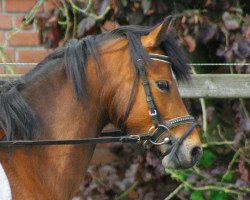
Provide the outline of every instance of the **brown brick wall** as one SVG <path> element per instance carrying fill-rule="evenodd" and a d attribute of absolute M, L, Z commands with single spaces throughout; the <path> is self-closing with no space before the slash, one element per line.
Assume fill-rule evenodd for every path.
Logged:
<path fill-rule="evenodd" d="M 0 29 L 7 30 L 5 29 L 9 30 L 7 29 L 12 29 L 12 15 L 8 14 L 3 14 L 3 12 L 0 16 Z"/>
<path fill-rule="evenodd" d="M 0 33 L 0 44 L 3 44 L 5 40 L 5 34 L 2 30 Z"/>
<path fill-rule="evenodd" d="M 7 55 L 7 62 L 38 62 L 42 60 L 46 56 L 47 56 L 50 51 L 42 47 L 39 43 L 39 36 L 37 28 L 35 24 L 23 26 L 22 22 L 26 14 L 30 11 L 37 1 L 35 0 L 0 0 L 0 47 L 7 41 L 8 46 L 5 51 Z M 46 6 L 42 5 L 39 9 L 39 14 L 44 14 L 49 9 L 53 8 L 53 0 L 49 0 L 51 1 L 46 1 Z M 14 70 L 20 72 L 24 72 L 29 68 L 25 66 L 14 66 L 17 68 L 19 67 L 24 69 Z M 13 35 L 15 28 L 21 28 L 19 32 Z M 33 52 L 29 53 L 26 52 Z"/>
<path fill-rule="evenodd" d="M 1 1 L 5 1 L 5 11 L 8 12 L 18 13 L 21 12 L 27 12 L 31 10 L 35 4 L 37 2 L 34 0 L 3 0 Z M 43 7 L 39 8 L 39 11 L 41 12 L 43 11 Z"/>
<path fill-rule="evenodd" d="M 7 61 L 11 61 L 15 60 L 15 50 L 12 48 L 5 48 L 4 51 L 6 58 L 7 56 Z M 2 62 L 1 58 L 0 57 L 0 62 Z"/>
<path fill-rule="evenodd" d="M 11 46 L 23 46 L 34 47 L 39 46 L 39 36 L 38 32 L 33 31 L 31 32 L 20 32 L 12 36 L 10 35 L 10 39 L 8 41 L 8 45 Z"/>
<path fill-rule="evenodd" d="M 34 24 L 26 26 L 22 26 L 22 30 L 17 33 L 18 34 L 13 35 L 14 28 L 21 27 L 23 18 L 32 8 L 35 4 L 37 0 L 0 0 L 0 46 L 3 46 L 8 37 L 8 46 L 4 51 L 7 57 L 7 62 L 25 62 L 29 63 L 37 62 L 41 61 L 44 57 L 48 55 L 51 50 L 45 49 L 39 45 L 38 31 L 36 26 L 34 22 Z M 110 162 L 116 158 L 108 149 L 109 145 L 98 145 L 92 160 L 92 164 L 102 164 Z M 56 0 L 47 0 L 39 9 L 39 14 L 44 14 L 53 8 L 54 2 Z M 32 68 L 29 66 L 13 66 L 13 71 L 18 74 L 27 72 Z M 2 66 L 0 66 L 0 73 L 4 73 L 4 70 Z M 0 62 L 2 62 L 1 58 Z"/>

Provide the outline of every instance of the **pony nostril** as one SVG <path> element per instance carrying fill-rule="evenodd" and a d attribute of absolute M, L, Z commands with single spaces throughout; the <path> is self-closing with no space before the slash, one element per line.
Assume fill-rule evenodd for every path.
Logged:
<path fill-rule="evenodd" d="M 197 162 L 200 158 L 202 154 L 202 148 L 199 146 L 194 147 L 191 151 L 191 158 L 193 162 Z"/>

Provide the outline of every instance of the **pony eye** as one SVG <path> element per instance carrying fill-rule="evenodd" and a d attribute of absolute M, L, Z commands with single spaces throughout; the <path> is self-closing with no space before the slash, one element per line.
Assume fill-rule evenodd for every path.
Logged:
<path fill-rule="evenodd" d="M 168 81 L 164 80 L 160 80 L 155 82 L 157 87 L 159 87 L 157 88 L 165 92 L 168 92 L 170 88 Z"/>

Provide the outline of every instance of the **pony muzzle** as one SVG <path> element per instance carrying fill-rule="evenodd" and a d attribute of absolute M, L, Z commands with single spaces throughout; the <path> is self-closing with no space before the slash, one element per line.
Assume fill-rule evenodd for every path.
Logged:
<path fill-rule="evenodd" d="M 143 143 L 144 148 L 149 149 L 154 146 L 158 147 L 161 153 L 163 158 L 162 163 L 164 167 L 177 168 L 187 168 L 191 167 L 198 161 L 202 154 L 202 149 L 200 145 L 194 144 L 187 138 L 192 132 L 195 128 L 196 124 L 192 116 L 184 116 L 180 117 L 167 121 L 165 121 L 156 128 L 150 128 L 149 133 L 153 138 L 148 140 Z M 179 139 L 174 138 L 173 133 L 171 133 L 170 129 L 181 124 L 190 124 L 186 129 L 182 135 Z"/>
<path fill-rule="evenodd" d="M 186 137 L 194 130 L 195 124 L 191 124 L 180 138 L 176 139 L 172 139 L 172 145 L 168 148 L 167 149 L 163 155 L 162 164 L 165 168 L 173 168 L 177 169 L 179 168 L 184 169 L 189 168 L 194 166 L 201 157 L 202 155 L 202 148 L 200 144 L 196 144 L 190 139 Z"/>
<path fill-rule="evenodd" d="M 187 169 L 185 168 L 188 168 L 193 167 L 201 157 L 202 155 L 202 149 L 200 145 L 194 145 L 191 140 L 187 139 L 187 140 L 183 142 L 183 143 L 178 149 L 175 153 L 171 154 L 171 152 L 164 156 L 162 160 L 162 164 L 164 168 Z"/>

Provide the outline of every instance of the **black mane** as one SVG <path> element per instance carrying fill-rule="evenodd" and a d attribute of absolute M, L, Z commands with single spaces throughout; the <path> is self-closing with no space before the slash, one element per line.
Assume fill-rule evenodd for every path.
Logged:
<path fill-rule="evenodd" d="M 123 26 L 109 32 L 94 36 L 89 36 L 80 40 L 75 39 L 68 42 L 68 44 L 64 47 L 57 49 L 49 55 L 33 69 L 22 77 L 20 80 L 16 81 L 12 87 L 7 89 L 7 91 L 0 94 L 0 125 L 4 131 L 8 140 L 13 140 L 17 138 L 26 139 L 31 139 L 39 135 L 39 121 L 36 115 L 25 101 L 20 92 L 27 85 L 40 78 L 53 68 L 51 67 L 62 66 L 65 68 L 68 77 L 71 81 L 77 98 L 80 99 L 85 96 L 87 91 L 85 87 L 86 76 L 85 71 L 87 60 L 89 55 L 93 56 L 97 63 L 97 67 L 100 67 L 98 56 L 98 49 L 102 46 L 104 41 L 122 37 L 127 38 L 129 44 L 131 60 L 135 67 L 135 65 L 138 58 L 142 58 L 147 64 L 149 61 L 149 56 L 142 46 L 140 38 L 144 35 L 147 35 L 152 29 L 151 27 L 131 26 Z M 166 36 L 165 40 L 159 46 L 165 54 L 169 56 L 171 60 L 173 70 L 178 80 L 189 80 L 189 67 L 186 62 L 187 60 L 182 50 L 170 36 Z"/>

